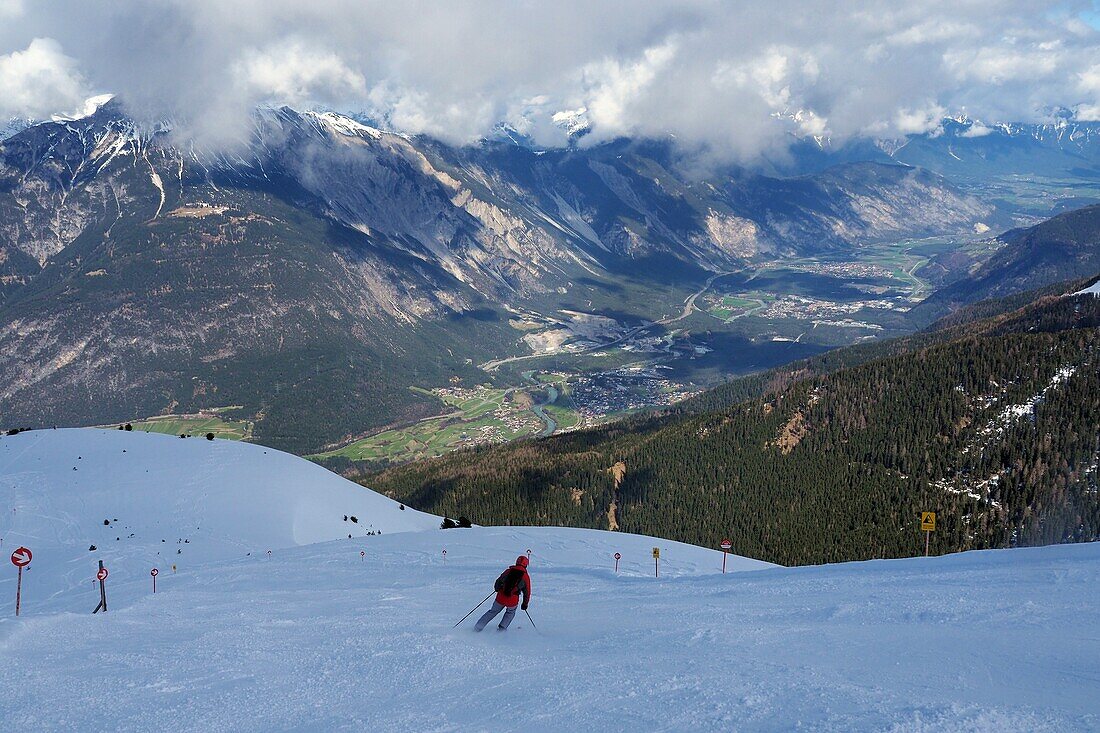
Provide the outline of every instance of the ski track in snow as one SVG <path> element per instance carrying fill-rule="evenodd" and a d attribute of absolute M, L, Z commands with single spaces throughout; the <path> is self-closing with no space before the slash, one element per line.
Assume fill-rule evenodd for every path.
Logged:
<path fill-rule="evenodd" d="M 0 440 L 0 493 L 29 515 L 17 520 L 40 536 L 41 546 L 24 578 L 24 616 L 15 620 L 9 607 L 0 612 L 0 714 L 6 730 L 65 731 L 577 731 L 858 730 L 895 731 L 1079 731 L 1100 729 L 1100 633 L 1100 544 L 965 553 L 952 556 L 786 569 L 730 555 L 730 569 L 759 571 L 720 573 L 721 555 L 715 551 L 634 535 L 562 528 L 489 528 L 407 531 L 299 546 L 277 521 L 269 530 L 287 546 L 247 556 L 225 540 L 226 522 L 209 528 L 225 558 L 186 563 L 175 575 L 163 565 L 154 597 L 144 548 L 131 558 L 124 543 L 109 556 L 108 613 L 94 616 L 93 555 L 70 545 L 91 530 L 84 518 L 102 499 L 32 482 L 60 482 L 70 460 L 32 472 L 47 442 L 81 450 L 82 471 L 123 441 L 154 448 L 180 467 L 205 455 L 178 487 L 167 470 L 150 491 L 196 491 L 225 478 L 224 461 L 234 458 L 244 467 L 235 480 L 284 455 L 255 446 L 124 434 L 98 439 L 44 431 Z M 527 548 L 532 551 L 534 629 L 521 612 L 508 633 L 470 631 L 477 612 L 457 630 L 450 627 L 487 593 L 502 568 Z M 14 597 L 14 567 L 0 573 L 0 604 Z M 41 587 L 62 570 L 71 583 L 45 598 Z M 15 529 L 1 522 L 5 551 L 24 541 Z M 649 547 L 661 546 L 661 578 L 654 579 Z M 616 548 L 624 554 L 618 576 L 611 569 Z M 388 505 L 376 504 L 379 524 L 390 518 Z M 256 543 L 256 527 L 248 527 L 240 541 Z M 217 484 L 208 501 L 233 487 Z M 56 539 L 37 530 L 57 525 Z M 314 515 L 312 532 L 325 529 Z"/>

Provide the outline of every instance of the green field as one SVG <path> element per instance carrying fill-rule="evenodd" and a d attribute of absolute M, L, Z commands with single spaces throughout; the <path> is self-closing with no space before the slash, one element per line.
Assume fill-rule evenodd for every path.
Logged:
<path fill-rule="evenodd" d="M 252 436 L 253 424 L 249 421 L 230 420 L 214 415 L 170 415 L 172 416 L 154 417 L 130 423 L 135 430 L 153 433 L 176 435 L 182 434 L 199 436 L 213 433 L 217 438 L 233 440 L 249 440 Z"/>
<path fill-rule="evenodd" d="M 775 299 L 774 294 L 761 292 L 747 292 L 736 294 L 726 294 L 714 295 L 707 299 L 705 309 L 707 313 L 721 320 L 727 320 L 735 316 L 741 316 L 757 309 Z"/>
<path fill-rule="evenodd" d="M 437 456 L 461 448 L 482 444 L 504 442 L 539 434 L 547 425 L 529 408 L 535 401 L 525 388 L 498 388 L 484 385 L 466 389 L 437 389 L 430 392 L 453 409 L 451 413 L 422 420 L 413 424 L 380 432 L 331 451 L 315 454 L 308 457 L 320 460 L 340 458 L 356 461 L 395 463 Z M 577 415 L 564 407 L 549 405 L 546 410 L 558 423 L 559 427 L 568 427 L 577 423 Z"/>

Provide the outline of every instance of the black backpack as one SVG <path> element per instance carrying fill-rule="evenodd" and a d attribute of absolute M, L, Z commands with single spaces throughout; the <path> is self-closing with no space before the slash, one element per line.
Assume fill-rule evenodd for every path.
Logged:
<path fill-rule="evenodd" d="M 516 595 L 524 576 L 524 571 L 516 567 L 512 567 L 503 572 L 495 584 L 494 590 L 504 593 L 507 596 L 511 596 Z"/>

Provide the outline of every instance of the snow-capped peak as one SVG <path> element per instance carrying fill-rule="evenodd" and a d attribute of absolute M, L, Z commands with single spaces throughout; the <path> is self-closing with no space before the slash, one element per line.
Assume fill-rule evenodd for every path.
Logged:
<path fill-rule="evenodd" d="M 304 116 L 313 120 L 326 130 L 342 135 L 358 137 L 368 137 L 372 139 L 379 139 L 384 135 L 381 130 L 361 123 L 347 116 L 329 111 L 306 111 Z"/>
<path fill-rule="evenodd" d="M 64 122 L 73 121 L 86 118 L 95 114 L 101 107 L 109 102 L 114 98 L 114 94 L 101 94 L 86 99 L 82 106 L 78 109 L 68 114 L 56 114 L 51 116 L 51 120 L 55 122 Z"/>
<path fill-rule="evenodd" d="M 564 110 L 554 113 L 551 118 L 553 123 L 560 128 L 565 131 L 570 138 L 584 134 L 590 129 L 590 123 L 587 114 L 587 108 L 583 106 L 576 109 L 570 110 Z"/>

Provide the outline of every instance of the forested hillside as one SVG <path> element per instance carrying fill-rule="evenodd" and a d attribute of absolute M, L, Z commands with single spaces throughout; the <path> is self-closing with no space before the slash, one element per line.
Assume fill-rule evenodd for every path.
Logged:
<path fill-rule="evenodd" d="M 1100 450 L 1100 298 L 1041 297 L 1031 305 L 978 321 L 960 322 L 884 348 L 903 351 L 833 371 L 808 368 L 754 387 L 760 396 L 700 412 L 631 421 L 597 430 L 471 452 L 385 471 L 363 482 L 421 509 L 454 516 L 462 513 L 481 523 L 564 524 L 655 534 L 708 546 L 729 535 L 738 553 L 787 564 L 912 555 L 923 549 L 919 512 L 937 511 L 940 524 L 932 542 L 933 552 L 1098 539 L 1100 532 L 1097 461 Z"/>
<path fill-rule="evenodd" d="M 997 238 L 1006 244 L 974 273 L 936 292 L 913 311 L 912 316 L 918 320 L 940 316 L 966 303 L 972 303 L 982 299 L 1004 297 L 1067 279 L 1089 276 L 1100 268 L 1100 205 L 1092 205 L 1066 212 L 1029 228 L 1008 231 Z"/>

